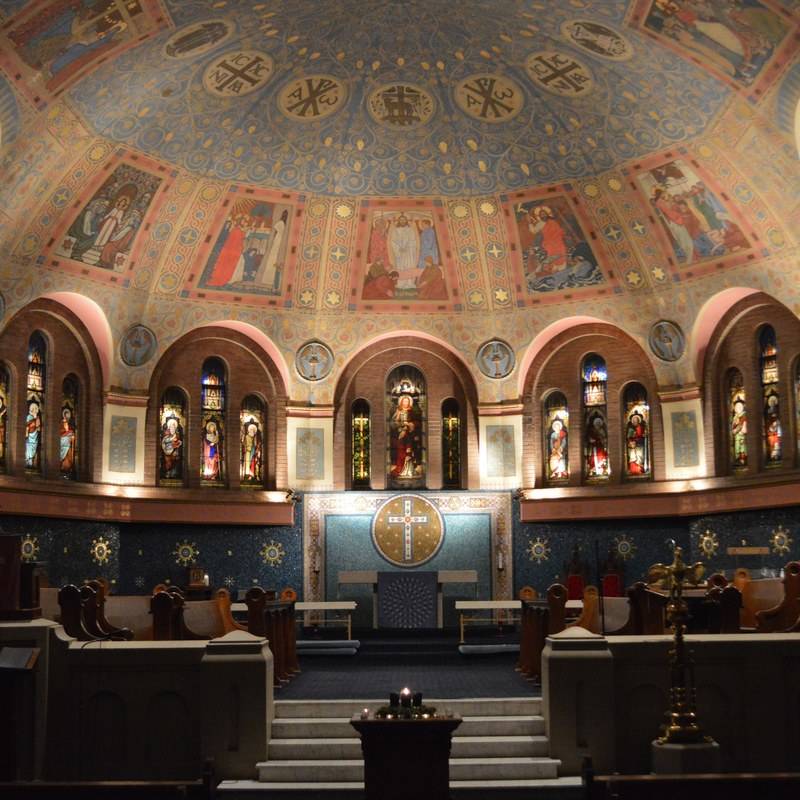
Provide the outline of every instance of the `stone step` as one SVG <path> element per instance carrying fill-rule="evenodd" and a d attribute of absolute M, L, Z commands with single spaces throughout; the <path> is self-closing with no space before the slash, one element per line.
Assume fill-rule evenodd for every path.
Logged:
<path fill-rule="evenodd" d="M 557 777 L 560 761 L 544 757 L 501 757 L 497 758 L 450 758 L 450 781 L 474 781 L 525 780 Z M 260 782 L 280 783 L 297 782 L 325 783 L 352 782 L 363 781 L 363 760 L 341 759 L 295 760 L 259 762 L 257 766 Z"/>
<path fill-rule="evenodd" d="M 543 736 L 453 736 L 451 754 L 453 758 L 507 757 L 546 756 L 548 752 L 548 739 Z M 362 755 L 361 742 L 360 738 L 304 738 L 288 739 L 274 739 L 269 743 L 269 760 L 303 760 L 360 759 Z"/>
<path fill-rule="evenodd" d="M 540 736 L 545 733 L 545 721 L 541 715 L 530 715 L 500 716 L 464 716 L 458 730 L 458 735 L 469 736 Z M 317 717 L 311 718 L 287 717 L 274 720 L 272 726 L 272 739 L 329 738 L 353 738 L 354 729 L 347 718 L 335 718 Z"/>
<path fill-rule="evenodd" d="M 508 716 L 541 714 L 542 702 L 540 697 L 525 696 L 514 698 L 440 699 L 425 697 L 425 705 L 434 706 L 440 714 L 447 709 L 462 716 Z M 331 700 L 275 700 L 275 715 L 277 719 L 294 718 L 338 717 L 347 719 L 364 708 L 368 708 L 373 711 L 387 703 L 387 698 L 360 699 Z"/>
<path fill-rule="evenodd" d="M 479 800 L 496 791 L 504 797 L 525 800 L 535 797 L 539 800 L 580 800 L 583 796 L 580 777 L 562 777 L 558 778 L 520 779 L 502 779 L 489 782 L 482 780 L 450 781 L 451 796 L 455 798 L 475 798 Z M 350 800 L 363 800 L 364 785 L 362 781 L 342 782 L 263 782 L 248 780 L 224 780 L 217 787 L 217 792 L 220 796 L 234 800 L 245 798 L 252 800 L 262 797 L 269 800 L 278 800 L 311 797 L 321 800 L 328 798 L 346 798 Z"/>

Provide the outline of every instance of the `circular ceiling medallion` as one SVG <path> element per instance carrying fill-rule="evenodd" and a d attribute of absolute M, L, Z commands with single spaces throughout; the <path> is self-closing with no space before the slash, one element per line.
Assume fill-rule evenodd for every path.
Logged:
<path fill-rule="evenodd" d="M 265 565 L 272 567 L 278 567 L 283 561 L 286 554 L 285 549 L 281 543 L 271 540 L 264 545 L 259 552 Z"/>
<path fill-rule="evenodd" d="M 538 565 L 550 559 L 551 551 L 549 540 L 545 537 L 539 536 L 535 539 L 530 541 L 527 549 L 527 553 L 530 561 L 536 561 Z"/>
<path fill-rule="evenodd" d="M 154 333 L 147 327 L 139 324 L 131 327 L 124 336 L 120 344 L 120 356 L 125 365 L 136 367 L 141 366 L 152 358 L 157 348 L 157 339 Z"/>
<path fill-rule="evenodd" d="M 243 96 L 257 90 L 267 83 L 274 70 L 274 63 L 271 57 L 264 52 L 251 50 L 231 50 L 215 58 L 207 68 L 203 76 L 203 85 L 210 94 L 226 98 Z"/>
<path fill-rule="evenodd" d="M 585 96 L 589 94 L 594 84 L 592 73 L 582 62 L 568 53 L 560 51 L 550 50 L 534 53 L 529 56 L 525 64 L 529 76 L 538 86 L 559 96 L 576 98 Z"/>
<path fill-rule="evenodd" d="M 176 547 L 172 554 L 179 565 L 186 566 L 195 563 L 200 553 L 196 543 L 186 540 L 176 544 Z"/>
<path fill-rule="evenodd" d="M 109 540 L 99 536 L 97 539 L 93 539 L 90 549 L 90 554 L 94 562 L 99 565 L 102 565 L 108 562 L 112 554 L 112 549 Z"/>
<path fill-rule="evenodd" d="M 291 120 L 303 122 L 312 122 L 329 116 L 340 109 L 345 103 L 347 96 L 347 88 L 345 83 L 334 76 L 323 74 L 316 74 L 294 79 L 285 85 L 278 94 L 277 102 L 280 110 Z"/>
<path fill-rule="evenodd" d="M 629 60 L 633 54 L 633 49 L 629 41 L 617 31 L 599 23 L 588 20 L 578 19 L 564 22 L 561 27 L 562 35 L 572 44 L 591 54 L 617 61 Z"/>
<path fill-rule="evenodd" d="M 300 347 L 296 354 L 295 365 L 300 376 L 309 381 L 320 381 L 329 375 L 333 366 L 334 358 L 332 351 L 327 345 L 318 341 L 311 341 Z"/>
<path fill-rule="evenodd" d="M 515 82 L 506 76 L 493 74 L 474 74 L 457 83 L 454 90 L 454 97 L 457 105 L 465 114 L 482 122 L 499 123 L 508 121 L 517 115 L 524 105 L 524 94 Z"/>
<path fill-rule="evenodd" d="M 435 556 L 443 544 L 445 531 L 443 518 L 437 509 L 424 497 L 417 495 L 398 495 L 384 502 L 377 510 L 372 522 L 372 535 L 374 544 L 381 556 L 394 565 L 404 567 L 415 567 L 428 561 Z"/>
<path fill-rule="evenodd" d="M 679 326 L 671 321 L 661 320 L 652 326 L 649 336 L 649 344 L 652 351 L 659 359 L 670 362 L 676 361 L 683 355 L 685 348 L 685 337 Z"/>
<path fill-rule="evenodd" d="M 499 379 L 504 378 L 512 372 L 515 362 L 514 351 L 507 343 L 501 340 L 492 340 L 482 345 L 476 356 L 480 371 L 488 378 Z"/>
<path fill-rule="evenodd" d="M 40 549 L 38 537 L 27 535 L 23 537 L 21 544 L 21 557 L 23 561 L 30 562 L 35 561 Z"/>
<path fill-rule="evenodd" d="M 173 59 L 183 59 L 201 55 L 209 51 L 227 40 L 233 31 L 233 25 L 225 20 L 213 19 L 192 24 L 174 33 L 167 41 L 164 46 L 163 51 L 166 56 Z"/>
<path fill-rule="evenodd" d="M 387 126 L 401 130 L 407 130 L 419 127 L 427 123 L 435 113 L 436 105 L 433 96 L 423 89 L 415 85 L 407 83 L 391 83 L 379 87 L 371 92 L 367 100 L 367 110 L 374 120 Z"/>

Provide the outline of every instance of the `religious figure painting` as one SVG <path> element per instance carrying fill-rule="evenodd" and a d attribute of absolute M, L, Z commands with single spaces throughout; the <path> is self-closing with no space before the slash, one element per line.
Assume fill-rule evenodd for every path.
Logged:
<path fill-rule="evenodd" d="M 223 481 L 222 467 L 223 463 L 223 424 L 220 417 L 213 413 L 207 413 L 203 415 L 201 435 L 201 479 L 204 483 L 219 484 Z"/>
<path fill-rule="evenodd" d="M 59 450 L 58 454 L 60 465 L 61 477 L 67 480 L 74 480 L 77 476 L 77 457 L 78 421 L 76 412 L 78 397 L 78 387 L 73 379 L 67 378 L 64 382 L 64 389 L 61 410 L 61 422 L 59 423 L 58 436 Z"/>
<path fill-rule="evenodd" d="M 625 429 L 626 459 L 626 474 L 628 478 L 644 478 L 650 476 L 650 411 L 646 395 L 643 389 L 636 384 L 626 390 L 625 403 L 626 410 Z"/>
<path fill-rule="evenodd" d="M 440 246 L 435 227 L 433 214 L 429 211 L 417 210 L 388 211 L 383 209 L 373 212 L 370 222 L 369 242 L 367 248 L 367 269 L 362 291 L 362 300 L 395 300 L 446 301 L 448 297 Z"/>
<path fill-rule="evenodd" d="M 240 481 L 241 485 L 258 486 L 263 485 L 263 436 L 264 416 L 262 410 L 254 406 L 241 411 L 240 452 Z"/>
<path fill-rule="evenodd" d="M 424 379 L 419 371 L 412 367 L 397 367 L 389 377 L 388 384 L 388 473 L 387 477 L 390 487 L 398 488 L 423 486 L 426 474 L 425 443 L 426 404 Z"/>
<path fill-rule="evenodd" d="M 61 256 L 93 266 L 118 272 L 123 271 L 147 212 L 161 183 L 161 179 L 127 164 L 120 164 L 83 208 L 68 229 L 56 252 Z"/>
<path fill-rule="evenodd" d="M 233 201 L 228 214 L 208 256 L 199 284 L 200 288 L 270 295 L 279 295 L 288 249 L 289 230 L 292 211 L 290 206 L 249 198 L 240 198 Z"/>
<path fill-rule="evenodd" d="M 555 196 L 542 200 L 535 200 L 518 203 L 515 208 L 515 216 L 522 254 L 523 268 L 528 290 L 532 292 L 544 292 L 595 285 L 604 282 L 604 277 L 598 265 L 598 261 L 580 224 L 566 197 Z"/>
<path fill-rule="evenodd" d="M 25 65 L 43 76 L 46 88 L 54 93 L 72 81 L 89 67 L 136 40 L 156 27 L 150 15 L 152 3 L 148 0 L 56 0 L 40 6 L 13 24 L 7 34 L 16 55 Z"/>
<path fill-rule="evenodd" d="M 548 397 L 546 406 L 545 425 L 545 454 L 546 458 L 545 473 L 549 482 L 558 482 L 565 481 L 569 478 L 568 453 L 569 413 L 565 397 L 560 393 L 556 392 Z"/>
<path fill-rule="evenodd" d="M 746 249 L 750 246 L 744 234 L 724 204 L 688 164 L 682 161 L 676 160 L 638 174 L 638 181 L 648 198 L 669 239 L 675 258 L 681 265 L 686 266 L 708 258 L 715 258 Z"/>
<path fill-rule="evenodd" d="M 782 460 L 782 429 L 780 417 L 780 398 L 776 386 L 771 385 L 764 388 L 764 454 L 766 466 L 778 466 Z"/>
<path fill-rule="evenodd" d="M 741 373 L 736 369 L 729 377 L 729 427 L 731 464 L 734 470 L 747 467 L 748 457 L 746 396 Z"/>
<path fill-rule="evenodd" d="M 184 478 L 185 439 L 186 422 L 184 397 L 177 390 L 173 389 L 166 392 L 162 401 L 160 413 L 159 448 L 159 482 L 163 485 L 182 485 Z"/>
<path fill-rule="evenodd" d="M 677 49 L 700 60 L 738 86 L 748 87 L 756 80 L 773 54 L 790 33 L 788 27 L 779 15 L 757 0 L 651 0 L 644 22 L 645 29 L 676 44 Z"/>
<path fill-rule="evenodd" d="M 0 366 L 0 472 L 5 472 L 7 468 L 6 457 L 8 414 L 9 376 L 5 367 Z"/>
<path fill-rule="evenodd" d="M 610 474 L 610 468 L 608 448 L 608 433 L 606 419 L 604 413 L 596 408 L 588 408 L 586 412 L 584 433 L 585 437 L 585 467 L 587 480 L 603 480 L 608 478 Z"/>
<path fill-rule="evenodd" d="M 25 466 L 26 470 L 37 473 L 41 471 L 42 428 L 43 427 L 41 411 L 41 398 L 29 392 L 25 431 Z"/>

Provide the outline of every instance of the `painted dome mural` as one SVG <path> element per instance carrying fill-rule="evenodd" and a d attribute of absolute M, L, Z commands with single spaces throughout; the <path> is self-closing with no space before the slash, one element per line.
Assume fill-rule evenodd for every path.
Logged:
<path fill-rule="evenodd" d="M 10 314 L 42 293 L 76 292 L 97 302 L 110 322 L 116 346 L 112 383 L 141 390 L 166 347 L 198 325 L 225 320 L 251 325 L 272 340 L 289 366 L 307 341 L 322 341 L 331 353 L 330 378 L 309 381 L 293 373 L 292 395 L 328 402 L 341 367 L 364 341 L 397 330 L 419 330 L 460 352 L 489 400 L 518 395 L 518 372 L 486 379 L 475 356 L 486 341 L 506 341 L 514 365 L 540 331 L 566 317 L 614 319 L 647 349 L 651 328 L 669 319 L 689 336 L 699 311 L 709 298 L 727 287 L 744 286 L 775 293 L 797 314 L 800 310 L 796 272 L 800 176 L 791 120 L 800 95 L 797 4 L 775 0 L 609 0 L 601 3 L 468 0 L 455 6 L 437 0 L 262 3 L 189 0 L 11 0 L 0 3 L 0 162 L 6 178 L 0 188 L 0 288 Z M 689 359 L 654 359 L 654 367 L 668 385 L 695 380 Z M 132 353 L 129 331 L 148 330 L 147 359 Z"/>

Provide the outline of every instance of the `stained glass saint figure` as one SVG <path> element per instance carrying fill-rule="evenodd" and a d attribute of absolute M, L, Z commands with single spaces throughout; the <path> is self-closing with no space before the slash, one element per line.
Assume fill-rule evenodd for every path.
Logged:
<path fill-rule="evenodd" d="M 424 486 L 426 474 L 425 441 L 425 388 L 424 379 L 419 370 L 409 366 L 403 366 L 394 370 L 388 378 L 388 400 L 389 414 L 387 422 L 389 450 L 388 481 L 392 488 L 407 488 Z"/>
<path fill-rule="evenodd" d="M 740 470 L 747 467 L 748 460 L 746 395 L 744 387 L 742 374 L 737 370 L 732 370 L 729 379 L 729 428 L 731 465 L 734 470 Z"/>
<path fill-rule="evenodd" d="M 649 406 L 645 389 L 639 384 L 632 384 L 625 390 L 625 412 L 626 473 L 629 478 L 637 478 L 648 477 L 651 471 L 650 454 L 650 433 L 649 429 L 650 417 Z"/>
<path fill-rule="evenodd" d="M 27 411 L 25 427 L 25 467 L 28 472 L 41 473 L 42 467 L 42 455 L 44 424 L 43 419 L 45 396 L 46 352 L 46 345 L 41 333 L 35 332 L 29 340 L 27 381 Z"/>
<path fill-rule="evenodd" d="M 759 336 L 761 377 L 763 401 L 763 438 L 764 460 L 765 466 L 778 466 L 782 460 L 782 430 L 780 416 L 780 406 L 777 341 L 774 329 L 769 325 L 765 325 L 761 330 Z"/>
<path fill-rule="evenodd" d="M 560 392 L 555 392 L 547 398 L 545 414 L 545 444 L 546 464 L 545 473 L 549 482 L 559 482 L 566 481 L 569 477 L 568 452 L 569 414 L 566 399 Z"/>
<path fill-rule="evenodd" d="M 164 485 L 182 485 L 184 478 L 185 441 L 185 401 L 182 393 L 177 388 L 167 389 L 162 398 L 160 413 L 159 438 L 159 484 Z"/>
<path fill-rule="evenodd" d="M 587 479 L 603 479 L 609 477 L 610 469 L 608 449 L 608 434 L 605 416 L 602 411 L 595 409 L 588 409 L 586 415 L 586 421 L 584 434 L 585 438 L 585 467 Z"/>
<path fill-rule="evenodd" d="M 240 437 L 241 451 L 240 456 L 240 483 L 244 486 L 263 486 L 263 456 L 264 450 L 263 443 L 264 415 L 263 406 L 258 398 L 248 397 L 244 402 L 240 417 L 241 430 Z"/>
<path fill-rule="evenodd" d="M 60 471 L 62 478 L 73 481 L 77 476 L 77 411 L 77 398 L 78 388 L 76 379 L 69 377 L 64 380 L 63 389 L 63 396 L 59 429 L 59 449 Z"/>

